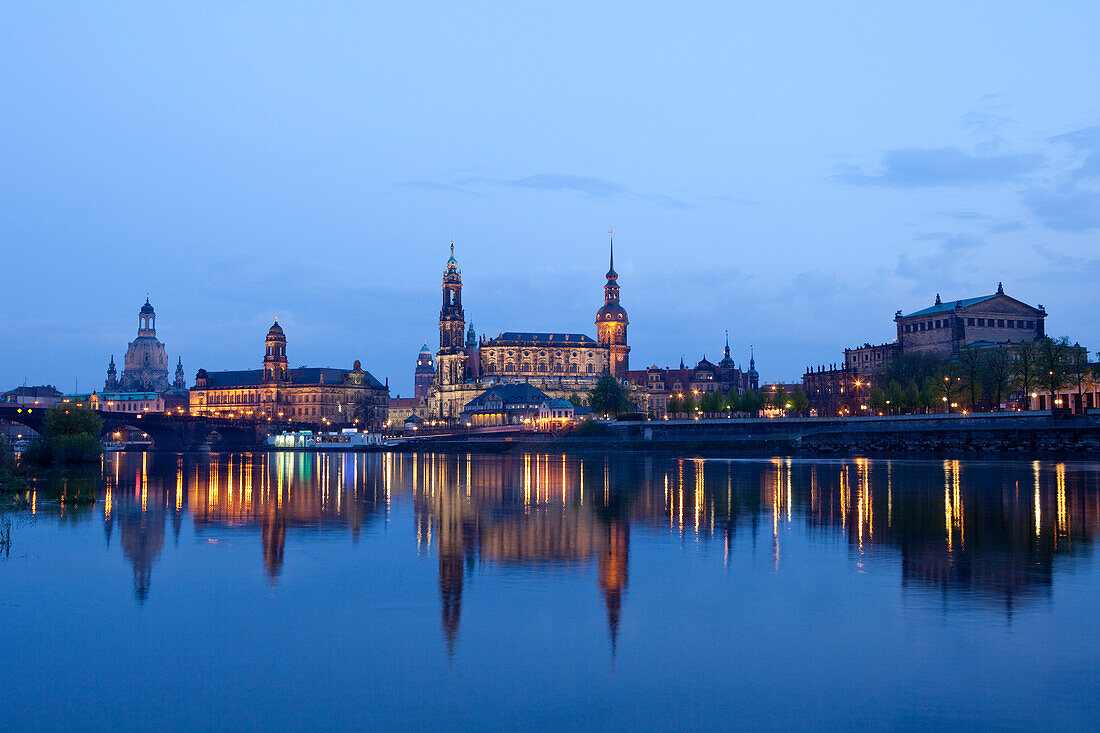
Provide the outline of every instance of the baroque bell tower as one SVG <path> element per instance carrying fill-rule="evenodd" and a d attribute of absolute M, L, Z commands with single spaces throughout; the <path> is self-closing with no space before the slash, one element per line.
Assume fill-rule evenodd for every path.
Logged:
<path fill-rule="evenodd" d="M 626 311 L 621 306 L 619 300 L 619 286 L 617 282 L 618 275 L 614 269 L 613 232 L 608 233 L 612 235 L 609 270 L 606 275 L 607 280 L 604 288 L 605 304 L 597 311 L 596 324 L 598 341 L 610 349 L 610 374 L 620 381 L 625 380 L 629 366 L 629 347 L 627 343 L 627 327 L 629 322 Z"/>
<path fill-rule="evenodd" d="M 452 240 L 450 257 L 447 261 L 442 283 L 443 301 L 440 314 L 439 327 L 440 336 L 436 362 L 436 383 L 441 386 L 461 384 L 465 381 L 467 374 L 467 352 L 465 348 L 465 317 L 461 299 L 462 283 L 461 274 L 454 256 L 454 244 Z"/>
<path fill-rule="evenodd" d="M 267 383 L 288 381 L 288 362 L 286 352 L 286 338 L 283 330 L 276 318 L 265 339 L 265 355 L 263 361 L 263 381 Z"/>

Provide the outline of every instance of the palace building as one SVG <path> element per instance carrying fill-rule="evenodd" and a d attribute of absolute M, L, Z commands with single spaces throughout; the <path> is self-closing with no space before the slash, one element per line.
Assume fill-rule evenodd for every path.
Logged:
<path fill-rule="evenodd" d="M 435 374 L 427 395 L 428 413 L 431 419 L 452 421 L 459 419 L 465 405 L 495 384 L 528 383 L 552 398 L 566 398 L 573 393 L 584 394 L 591 390 L 602 375 L 609 374 L 622 381 L 626 380 L 629 367 L 628 318 L 619 301 L 619 287 L 613 261 L 613 242 L 604 291 L 604 303 L 595 316 L 596 338 L 580 333 L 539 333 L 527 331 L 503 331 L 495 337 L 477 339 L 472 324 L 467 328 L 461 296 L 463 283 L 452 245 L 442 282 L 443 300 L 439 321 L 440 346 L 436 355 Z"/>
<path fill-rule="evenodd" d="M 945 360 L 956 359 L 964 348 L 982 349 L 1012 346 L 1023 341 L 1035 341 L 1044 338 L 1046 311 L 1042 305 L 1032 306 L 1006 294 L 1002 283 L 998 283 L 996 293 L 946 302 L 937 293 L 933 305 L 908 314 L 895 311 L 896 338 L 893 342 L 874 345 L 868 342 L 859 347 L 845 349 L 843 363 L 808 367 L 802 378 L 803 388 L 814 410 L 820 415 L 852 414 L 863 409 L 865 398 L 880 379 L 884 369 L 896 358 L 915 354 L 929 355 Z"/>
<path fill-rule="evenodd" d="M 287 341 L 283 330 L 276 320 L 266 336 L 262 369 L 212 372 L 202 369 L 197 372 L 195 385 L 190 391 L 190 414 L 311 423 L 320 426 L 357 426 L 374 430 L 381 429 L 386 419 L 388 388 L 355 362 L 351 370 L 331 368 L 289 368 L 286 349 Z"/>

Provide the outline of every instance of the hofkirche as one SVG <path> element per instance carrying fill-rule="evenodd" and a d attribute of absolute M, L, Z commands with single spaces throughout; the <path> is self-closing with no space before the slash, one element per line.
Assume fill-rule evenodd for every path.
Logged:
<path fill-rule="evenodd" d="M 439 322 L 440 346 L 436 357 L 435 376 L 427 396 L 428 415 L 434 419 L 453 420 L 461 413 L 465 405 L 494 384 L 517 382 L 529 383 L 553 398 L 566 398 L 575 393 L 583 395 L 590 391 L 602 375 L 609 374 L 622 381 L 627 379 L 630 348 L 627 341 L 628 316 L 620 301 L 620 289 L 614 265 L 614 249 L 612 240 L 609 266 L 604 287 L 604 303 L 595 314 L 596 338 L 580 333 L 540 333 L 525 331 L 502 332 L 496 337 L 478 339 L 471 324 L 468 329 L 462 301 L 462 274 L 455 257 L 453 242 L 443 275 L 443 298 Z"/>

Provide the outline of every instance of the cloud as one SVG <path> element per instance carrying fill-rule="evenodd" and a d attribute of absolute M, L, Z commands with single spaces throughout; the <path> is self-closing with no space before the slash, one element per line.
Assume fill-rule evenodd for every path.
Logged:
<path fill-rule="evenodd" d="M 1086 150 L 1100 150 L 1100 125 L 1095 125 L 1082 128 L 1050 138 L 1050 142 L 1068 144 L 1074 148 Z"/>
<path fill-rule="evenodd" d="M 464 187 L 450 183 L 427 180 L 411 180 L 407 181 L 396 182 L 398 186 L 424 190 L 443 191 L 468 195 L 476 196 L 484 199 L 484 195 Z"/>
<path fill-rule="evenodd" d="M 422 180 L 403 182 L 398 185 L 434 190 L 469 193 L 481 196 L 474 191 L 480 187 L 487 186 L 552 193 L 557 192 L 573 192 L 596 198 L 607 198 L 630 199 L 646 201 L 668 208 L 681 209 L 697 208 L 695 204 L 662 194 L 639 192 L 611 180 L 588 176 L 567 174 L 537 174 L 520 178 L 498 178 L 482 176 L 466 177 L 444 182 Z"/>
<path fill-rule="evenodd" d="M 916 237 L 917 241 L 934 242 L 932 246 L 915 253 L 907 252 L 900 254 L 895 272 L 898 277 L 915 281 L 919 286 L 930 285 L 953 288 L 962 287 L 965 281 L 955 274 L 969 271 L 970 254 L 986 245 L 986 241 L 980 237 L 967 234 L 954 234 L 943 232 L 933 232 Z"/>
<path fill-rule="evenodd" d="M 1024 193 L 1024 202 L 1039 222 L 1048 228 L 1063 231 L 1082 232 L 1100 228 L 1100 192 L 1083 189 L 1071 184 L 1067 184 L 1054 189 L 1032 189 Z"/>
<path fill-rule="evenodd" d="M 880 171 L 870 174 L 857 167 L 849 167 L 838 175 L 839 180 L 855 185 L 906 188 L 948 186 L 962 186 L 1015 180 L 1039 169 L 1045 162 L 1044 156 L 1038 153 L 1002 155 L 974 156 L 958 148 L 946 147 L 934 149 L 906 148 L 891 150 L 884 154 Z"/>

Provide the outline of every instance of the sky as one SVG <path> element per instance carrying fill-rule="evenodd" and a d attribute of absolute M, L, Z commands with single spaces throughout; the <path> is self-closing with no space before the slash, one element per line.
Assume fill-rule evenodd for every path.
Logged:
<path fill-rule="evenodd" d="M 416 354 L 425 341 L 437 347 L 441 278 L 451 240 L 463 274 L 465 314 L 480 335 L 512 330 L 594 333 L 608 256 L 608 232 L 612 227 L 634 369 L 719 358 L 727 329 L 734 359 L 745 364 L 752 346 L 763 382 L 798 380 L 807 366 L 840 362 L 846 347 L 895 339 L 894 313 L 997 290 L 1048 309 L 1047 331 L 1100 350 L 1095 288 L 1100 279 L 1100 44 L 1100 2 L 647 3 L 609 2 L 201 3 L 3 3 L 0 17 L 0 390 L 26 383 L 100 389 L 109 357 L 121 361 L 148 291 L 171 363 L 181 356 L 190 382 L 196 370 L 260 368 L 265 333 L 276 315 L 286 331 L 290 364 L 350 368 L 356 358 L 397 395 L 411 394 Z"/>

